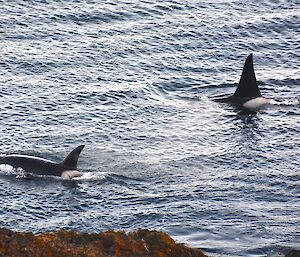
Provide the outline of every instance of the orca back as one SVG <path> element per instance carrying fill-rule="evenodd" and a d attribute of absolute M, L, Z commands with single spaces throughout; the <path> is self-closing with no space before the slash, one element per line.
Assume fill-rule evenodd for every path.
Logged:
<path fill-rule="evenodd" d="M 69 171 L 67 172 L 64 177 L 71 178 L 75 176 L 79 176 L 79 172 L 77 170 L 77 164 L 79 156 L 81 152 L 85 145 L 80 145 L 71 152 L 61 163 L 57 163 L 41 158 L 32 156 L 20 155 L 12 155 L 0 156 L 0 164 L 7 164 L 12 166 L 15 168 L 21 168 L 27 172 L 28 172 L 40 175 L 48 175 L 61 176 L 65 171 Z"/>
<path fill-rule="evenodd" d="M 9 155 L 1 157 L 0 158 L 0 164 L 6 164 L 11 166 L 15 168 L 16 169 L 21 167 L 24 171 L 40 175 L 52 175 L 59 176 L 61 175 L 60 168 L 59 164 L 53 162 L 45 159 L 32 156 L 20 155 Z"/>

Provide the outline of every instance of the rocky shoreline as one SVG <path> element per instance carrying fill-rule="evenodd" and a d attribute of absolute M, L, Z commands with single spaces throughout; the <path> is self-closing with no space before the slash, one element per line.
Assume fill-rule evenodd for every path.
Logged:
<path fill-rule="evenodd" d="M 163 232 L 153 231 L 142 229 L 127 233 L 123 231 L 110 231 L 99 233 L 86 233 L 63 230 L 35 235 L 28 232 L 14 232 L 8 229 L 0 228 L 0 257 L 53 257 L 144 257 L 208 257 L 201 250 L 190 248 L 182 244 L 177 244 L 170 236 Z M 300 257 L 300 250 L 292 250 L 285 257 Z"/>
<path fill-rule="evenodd" d="M 206 255 L 200 250 L 189 248 L 182 244 L 176 244 L 174 240 L 166 234 L 161 232 L 145 230 L 138 230 L 128 233 L 122 231 L 118 232 L 111 231 L 95 234 L 81 233 L 63 230 L 36 235 L 26 232 L 16 232 L 6 229 L 0 229 L 0 257 L 21 257 L 26 256 L 43 257 L 47 256 L 56 257 L 84 257 L 82 256 L 91 257 L 150 257 L 205 257 Z"/>

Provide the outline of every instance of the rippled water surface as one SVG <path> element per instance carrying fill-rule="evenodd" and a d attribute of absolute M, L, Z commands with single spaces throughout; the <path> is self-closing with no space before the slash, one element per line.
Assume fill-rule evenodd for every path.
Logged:
<path fill-rule="evenodd" d="M 299 173 L 300 117 L 299 97 L 300 71 L 300 6 L 298 1 L 195 0 L 183 1 L 94 1 L 0 1 L 0 34 L 0 138 L 2 154 L 18 153 L 32 155 L 60 161 L 77 145 L 86 144 L 79 160 L 79 168 L 86 173 L 74 182 L 50 177 L 29 177 L 13 172 L 2 166 L 0 174 L 0 226 L 16 230 L 38 232 L 65 228 L 88 232 L 124 229 L 128 231 L 138 228 L 158 229 L 167 232 L 179 242 L 203 249 L 211 256 L 271 256 L 281 249 L 300 247 Z M 246 114 L 230 106 L 213 102 L 210 98 L 217 95 L 234 93 L 245 58 L 249 53 L 253 53 L 256 72 L 262 94 L 278 101 L 271 108 L 257 114 Z"/>

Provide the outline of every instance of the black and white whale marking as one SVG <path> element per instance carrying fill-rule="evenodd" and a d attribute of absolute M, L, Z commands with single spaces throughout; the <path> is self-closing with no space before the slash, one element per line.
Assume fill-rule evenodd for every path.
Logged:
<path fill-rule="evenodd" d="M 214 101 L 228 103 L 232 104 L 236 106 L 244 108 L 250 111 L 256 112 L 260 110 L 270 104 L 270 99 L 265 98 L 262 96 L 258 87 L 253 65 L 253 57 L 251 53 L 247 58 L 245 62 L 239 84 L 234 94 L 228 97 L 222 98 L 213 99 Z"/>
<path fill-rule="evenodd" d="M 20 168 L 27 172 L 39 175 L 46 175 L 59 176 L 66 179 L 70 179 L 76 177 L 82 176 L 82 174 L 77 168 L 77 164 L 79 156 L 82 150 L 86 146 L 80 145 L 71 152 L 62 162 L 58 163 L 45 159 L 32 156 L 20 155 L 8 155 L 0 157 L 0 164 L 9 165 L 16 169 Z"/>

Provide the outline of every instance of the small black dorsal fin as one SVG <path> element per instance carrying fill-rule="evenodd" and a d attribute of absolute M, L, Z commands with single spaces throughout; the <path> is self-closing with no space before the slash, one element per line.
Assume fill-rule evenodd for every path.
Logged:
<path fill-rule="evenodd" d="M 239 84 L 234 94 L 235 97 L 252 98 L 260 97 L 262 96 L 258 87 L 253 65 L 253 56 L 251 53 L 247 58 L 245 62 Z"/>
<path fill-rule="evenodd" d="M 79 156 L 82 150 L 85 146 L 86 145 L 81 145 L 76 148 L 63 160 L 62 165 L 63 165 L 71 169 L 77 169 L 77 164 Z"/>

